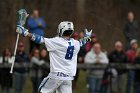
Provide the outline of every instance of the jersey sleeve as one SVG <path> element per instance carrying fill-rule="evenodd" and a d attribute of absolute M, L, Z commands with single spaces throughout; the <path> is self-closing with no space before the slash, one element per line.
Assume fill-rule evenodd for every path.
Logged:
<path fill-rule="evenodd" d="M 56 50 L 55 43 L 56 42 L 55 38 L 44 38 L 44 42 L 46 47 L 48 51 L 52 51 Z"/>
<path fill-rule="evenodd" d="M 79 41 L 77 39 L 77 45 L 80 47 L 81 46 Z"/>
<path fill-rule="evenodd" d="M 76 45 L 78 53 L 80 50 L 80 43 L 77 39 L 76 41 Z"/>

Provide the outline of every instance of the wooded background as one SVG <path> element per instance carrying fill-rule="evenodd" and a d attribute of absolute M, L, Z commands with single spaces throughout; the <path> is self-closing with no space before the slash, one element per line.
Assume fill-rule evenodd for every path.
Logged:
<path fill-rule="evenodd" d="M 56 33 L 57 25 L 62 21 L 67 20 L 72 21 L 74 22 L 75 30 L 76 32 L 83 30 L 84 28 L 93 29 L 93 32 L 97 34 L 97 37 L 99 41 L 102 45 L 104 49 L 108 50 L 112 49 L 114 42 L 117 40 L 125 41 L 123 34 L 123 27 L 126 19 L 127 13 L 132 10 L 135 14 L 135 16 L 137 21 L 140 22 L 140 0 L 1 0 L 0 3 L 0 53 L 4 48 L 8 47 L 14 50 L 15 43 L 16 39 L 16 34 L 15 29 L 17 21 L 17 11 L 21 8 L 25 8 L 28 12 L 30 15 L 33 9 L 38 9 L 40 12 L 40 16 L 42 16 L 46 22 L 47 26 L 47 28 L 45 32 L 47 37 L 51 37 L 56 35 Z M 25 42 L 26 51 L 28 51 L 29 43 L 29 39 L 27 38 L 21 38 L 21 40 Z"/>

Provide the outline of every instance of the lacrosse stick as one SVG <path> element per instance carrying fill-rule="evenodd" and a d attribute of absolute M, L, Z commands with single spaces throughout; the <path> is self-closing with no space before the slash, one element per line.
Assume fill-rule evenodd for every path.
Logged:
<path fill-rule="evenodd" d="M 25 23 L 28 16 L 28 15 L 25 9 L 20 9 L 18 12 L 19 16 L 18 19 L 18 23 L 16 24 L 21 25 L 23 26 Z M 10 71 L 11 75 L 13 72 L 13 68 L 15 63 L 15 59 L 17 48 L 19 38 L 19 34 L 17 34 L 16 44 L 15 45 L 14 56 L 12 60 L 12 63 Z M 20 29 L 15 29 L 18 30 Z"/>

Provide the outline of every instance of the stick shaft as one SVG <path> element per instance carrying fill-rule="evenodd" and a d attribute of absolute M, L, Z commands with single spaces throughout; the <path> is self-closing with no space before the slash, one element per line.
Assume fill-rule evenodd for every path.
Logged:
<path fill-rule="evenodd" d="M 10 71 L 11 75 L 13 73 L 13 69 L 15 61 L 15 59 L 17 48 L 19 38 L 19 34 L 17 34 L 16 44 L 15 44 L 14 57 L 13 58 L 11 67 Z"/>

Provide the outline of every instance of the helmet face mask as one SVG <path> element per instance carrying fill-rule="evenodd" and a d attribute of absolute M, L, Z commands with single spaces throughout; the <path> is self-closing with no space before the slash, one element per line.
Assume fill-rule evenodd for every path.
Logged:
<path fill-rule="evenodd" d="M 60 37 L 65 36 L 71 36 L 72 35 L 74 31 L 74 27 L 72 22 L 66 21 L 61 22 L 58 26 L 58 34 Z"/>
<path fill-rule="evenodd" d="M 63 36 L 71 36 L 73 34 L 73 30 L 66 30 L 63 32 Z"/>

